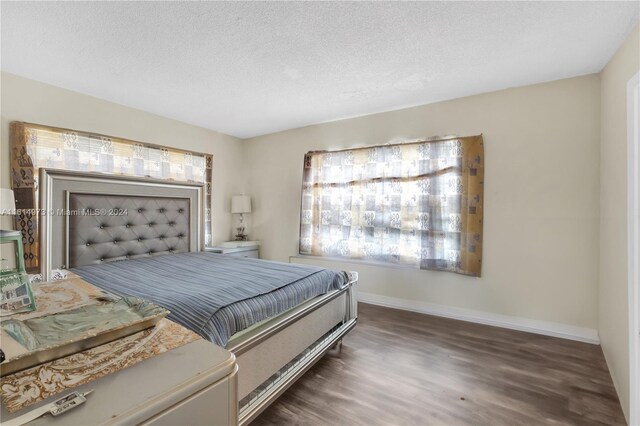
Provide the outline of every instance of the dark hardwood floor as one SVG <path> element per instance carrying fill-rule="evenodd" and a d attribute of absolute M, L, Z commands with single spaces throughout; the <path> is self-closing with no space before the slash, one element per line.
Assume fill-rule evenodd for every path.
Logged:
<path fill-rule="evenodd" d="M 621 425 L 625 422 L 600 346 L 369 305 L 360 303 L 358 325 L 344 340 L 341 355 L 327 355 L 253 422 L 251 426 L 292 424 L 305 425 L 523 425 L 546 424 L 591 425 Z"/>

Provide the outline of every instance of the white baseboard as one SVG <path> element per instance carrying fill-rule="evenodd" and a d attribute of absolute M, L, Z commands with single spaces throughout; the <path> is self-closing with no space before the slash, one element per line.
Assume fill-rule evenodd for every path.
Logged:
<path fill-rule="evenodd" d="M 569 325 L 558 323 L 524 318 L 485 312 L 447 306 L 368 293 L 358 292 L 358 301 L 366 303 L 421 313 L 504 328 L 573 340 L 594 344 L 600 344 L 598 332 L 594 329 Z"/>

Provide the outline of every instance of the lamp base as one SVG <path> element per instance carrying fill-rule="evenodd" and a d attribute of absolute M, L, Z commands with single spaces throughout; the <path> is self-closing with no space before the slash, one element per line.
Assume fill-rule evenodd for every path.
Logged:
<path fill-rule="evenodd" d="M 237 241 L 244 241 L 248 240 L 248 236 L 244 233 L 245 229 L 244 227 L 238 227 L 236 228 L 237 232 L 235 236 L 234 235 L 234 240 Z"/>

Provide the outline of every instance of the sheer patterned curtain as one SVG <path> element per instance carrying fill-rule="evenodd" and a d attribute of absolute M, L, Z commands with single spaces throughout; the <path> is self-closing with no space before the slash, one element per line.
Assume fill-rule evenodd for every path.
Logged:
<path fill-rule="evenodd" d="M 39 172 L 41 168 L 86 172 L 93 172 L 176 181 L 204 183 L 205 187 L 204 201 L 205 207 L 205 245 L 209 247 L 212 243 L 211 212 L 211 187 L 213 160 L 211 155 L 174 148 L 148 144 L 120 138 L 23 122 L 11 122 L 11 143 L 12 187 L 17 200 L 17 208 L 21 210 L 34 210 L 39 208 Z M 40 242 L 38 227 L 39 215 L 30 213 L 20 213 L 16 218 L 17 227 L 23 233 L 25 264 L 28 272 L 37 272 L 41 266 L 39 258 Z"/>
<path fill-rule="evenodd" d="M 304 161 L 300 240 L 300 254 L 352 258 L 410 265 L 424 269 L 442 270 L 480 277 L 482 254 L 484 152 L 482 135 L 468 137 L 379 146 L 338 151 L 308 152 Z"/>

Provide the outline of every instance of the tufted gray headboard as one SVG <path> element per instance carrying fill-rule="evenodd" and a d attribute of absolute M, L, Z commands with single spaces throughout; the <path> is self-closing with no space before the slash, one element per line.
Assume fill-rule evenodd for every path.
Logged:
<path fill-rule="evenodd" d="M 40 203 L 46 214 L 42 216 L 40 224 L 42 270 L 43 279 L 48 280 L 53 270 L 72 268 L 87 265 L 174 253 L 201 251 L 204 246 L 204 219 L 210 210 L 203 207 L 206 194 L 204 184 L 177 182 L 147 178 L 135 178 L 87 172 L 74 172 L 50 169 L 40 169 Z"/>
<path fill-rule="evenodd" d="M 183 198 L 111 195 L 102 194 L 69 193 L 69 208 L 73 215 L 69 215 L 68 224 L 68 267 L 72 268 L 86 265 L 112 261 L 140 258 L 169 253 L 189 252 L 190 231 L 189 226 L 190 210 L 189 199 Z"/>

